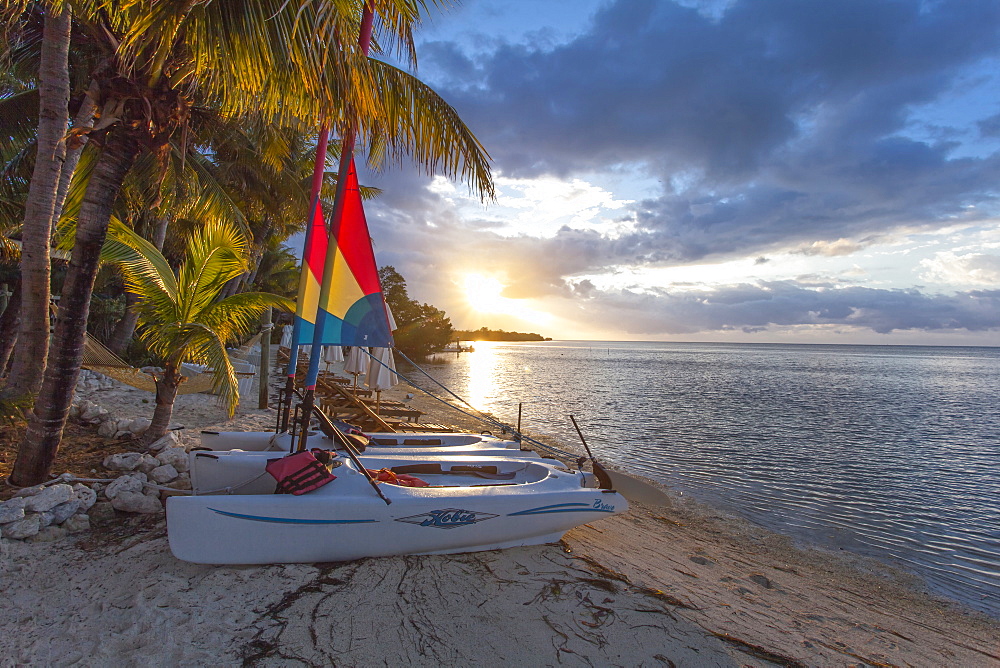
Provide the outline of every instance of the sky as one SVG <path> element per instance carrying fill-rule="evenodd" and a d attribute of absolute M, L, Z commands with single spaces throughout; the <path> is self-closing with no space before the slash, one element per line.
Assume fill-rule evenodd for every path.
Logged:
<path fill-rule="evenodd" d="M 411 297 L 445 310 L 457 328 L 497 327 L 563 339 L 966 345 L 1000 345 L 1000 2 L 988 0 L 468 0 L 460 6 L 433 13 L 417 33 L 418 75 L 455 108 L 491 155 L 497 199 L 484 205 L 465 185 L 405 164 L 362 174 L 362 182 L 384 189 L 382 196 L 366 205 L 378 264 L 394 266 L 406 279 Z"/>

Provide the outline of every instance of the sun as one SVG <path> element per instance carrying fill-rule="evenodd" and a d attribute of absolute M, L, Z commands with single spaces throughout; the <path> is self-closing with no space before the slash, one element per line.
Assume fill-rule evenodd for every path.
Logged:
<path fill-rule="evenodd" d="M 512 299 L 502 296 L 505 286 L 501 281 L 494 277 L 477 274 L 466 274 L 462 280 L 462 284 L 467 302 L 472 309 L 480 313 L 501 314 L 516 317 L 533 323 L 544 323 L 550 319 L 549 314 L 526 307 L 523 300 Z"/>
<path fill-rule="evenodd" d="M 480 312 L 506 312 L 506 302 L 515 301 L 501 297 L 504 286 L 498 279 L 477 274 L 468 274 L 464 276 L 463 285 L 468 302 L 473 309 Z"/>

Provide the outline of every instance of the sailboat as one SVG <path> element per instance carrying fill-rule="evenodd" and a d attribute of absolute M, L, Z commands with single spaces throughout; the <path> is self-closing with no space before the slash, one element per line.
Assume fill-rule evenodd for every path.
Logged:
<path fill-rule="evenodd" d="M 304 417 L 296 440 L 289 434 L 235 437 L 211 433 L 203 442 L 218 449 L 191 451 L 190 461 L 193 495 L 169 497 L 166 504 L 169 547 L 177 559 L 206 564 L 258 564 L 340 561 L 365 557 L 467 552 L 554 542 L 572 527 L 626 511 L 627 503 L 595 464 L 595 475 L 566 468 L 560 462 L 513 450 L 517 442 L 472 435 L 381 434 L 364 454 L 358 453 L 350 437 L 319 413 L 327 442 L 308 429 L 322 345 L 392 347 L 392 337 L 353 163 L 353 134 L 349 130 L 341 150 L 340 177 L 328 241 L 314 177 L 314 194 L 289 365 L 289 390 L 295 375 L 298 344 L 312 344 L 303 408 Z M 361 42 L 367 48 L 371 22 L 371 6 L 366 5 Z M 276 441 L 293 454 L 274 452 Z M 247 450 L 234 446 L 251 442 L 257 447 Z M 306 450 L 308 438 L 319 451 Z M 320 138 L 325 152 L 325 129 Z M 318 153 L 317 171 L 323 166 Z"/>
<path fill-rule="evenodd" d="M 203 434 L 203 444 L 217 449 L 190 452 L 193 495 L 168 498 L 167 521 L 170 548 L 177 558 L 202 564 L 251 564 L 338 561 L 363 557 L 466 552 L 554 542 L 572 527 L 626 511 L 627 501 L 594 474 L 566 468 L 560 462 L 520 451 L 518 441 L 473 434 L 376 434 L 364 454 L 359 456 L 341 432 L 320 415 L 328 434 L 312 434 L 312 444 L 330 450 L 326 484 L 300 495 L 275 493 L 279 482 L 267 472 L 269 464 L 294 448 L 295 439 L 288 433 Z M 347 317 L 324 312 L 340 329 L 371 334 L 380 324 L 379 314 L 385 315 L 383 303 L 361 296 L 343 312 Z M 413 476 L 424 486 L 414 487 L 395 484 L 401 476 Z M 348 193 L 357 191 L 353 169 L 348 176 Z M 313 345 L 332 343 L 314 334 Z M 360 235 L 346 231 L 345 219 L 339 226 L 340 234 Z M 345 257 L 338 238 L 336 258 Z M 386 482 L 373 481 L 373 471 Z"/>

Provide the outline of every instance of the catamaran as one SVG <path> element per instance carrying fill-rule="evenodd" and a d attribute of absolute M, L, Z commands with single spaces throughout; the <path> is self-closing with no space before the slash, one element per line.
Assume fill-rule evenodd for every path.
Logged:
<path fill-rule="evenodd" d="M 324 125 L 318 147 L 311 206 L 289 362 L 284 411 L 286 432 L 300 344 L 312 345 L 300 429 L 295 433 L 203 433 L 203 448 L 189 453 L 193 494 L 167 499 L 167 531 L 171 550 L 178 559 L 207 564 L 256 564 L 337 561 L 366 557 L 466 552 L 554 542 L 572 527 L 625 511 L 628 505 L 593 458 L 594 474 L 568 468 L 559 462 L 521 451 L 519 441 L 468 434 L 377 434 L 363 455 L 349 435 L 318 413 L 325 439 L 309 430 L 322 345 L 392 348 L 392 333 L 363 208 L 353 158 L 354 134 L 348 129 L 343 142 L 331 230 L 327 233 L 319 198 L 327 134 Z M 366 46 L 370 36 L 371 6 L 366 6 L 360 43 Z"/>
<path fill-rule="evenodd" d="M 589 474 L 567 470 L 554 463 L 498 457 L 443 457 L 434 462 L 402 456 L 366 460 L 365 465 L 396 476 L 412 475 L 428 485 L 419 487 L 380 483 L 378 496 L 361 468 L 344 456 L 333 458 L 332 481 L 303 495 L 275 494 L 276 480 L 265 473 L 266 458 L 243 452 L 192 452 L 192 481 L 202 489 L 215 488 L 216 493 L 170 498 L 167 505 L 168 541 L 175 557 L 196 563 L 225 564 L 305 563 L 350 560 L 365 557 L 469 552 L 555 542 L 570 528 L 626 511 L 628 502 L 617 492 L 596 487 Z M 237 480 L 256 479 L 236 494 L 225 494 L 227 484 Z"/>

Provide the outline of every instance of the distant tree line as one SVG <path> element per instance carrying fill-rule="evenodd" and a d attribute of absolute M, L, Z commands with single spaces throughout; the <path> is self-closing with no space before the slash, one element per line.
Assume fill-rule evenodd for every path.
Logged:
<path fill-rule="evenodd" d="M 553 339 L 534 333 L 509 332 L 501 329 L 494 330 L 483 327 L 477 330 L 454 330 L 450 320 L 443 311 L 429 304 L 420 302 L 409 297 L 405 280 L 392 265 L 379 268 L 379 275 L 385 300 L 391 310 L 397 327 L 393 334 L 395 347 L 410 358 L 423 358 L 442 349 L 456 340 L 505 341 L 548 341 Z"/>
<path fill-rule="evenodd" d="M 551 341 L 551 337 L 543 337 L 536 333 L 530 333 L 510 332 L 503 330 L 494 330 L 483 327 L 477 330 L 456 330 L 453 337 L 461 340 L 498 341 Z"/>
<path fill-rule="evenodd" d="M 450 320 L 443 311 L 431 305 L 411 299 L 408 294 L 405 279 L 389 264 L 379 269 L 379 275 L 385 300 L 392 312 L 397 327 L 393 335 L 395 347 L 410 358 L 422 358 L 445 347 L 449 342 L 455 340 L 455 333 Z"/>

